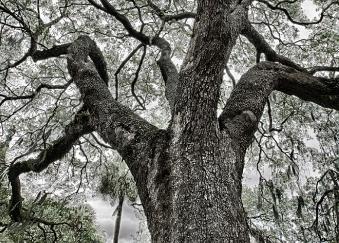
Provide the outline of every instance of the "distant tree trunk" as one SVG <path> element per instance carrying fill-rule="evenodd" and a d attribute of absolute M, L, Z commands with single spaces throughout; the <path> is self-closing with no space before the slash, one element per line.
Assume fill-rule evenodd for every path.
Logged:
<path fill-rule="evenodd" d="M 118 243 L 119 239 L 119 235 L 121 222 L 122 211 L 123 207 L 124 197 L 124 192 L 122 191 L 120 191 L 119 195 L 118 204 L 116 209 L 117 213 L 116 217 L 114 230 L 113 243 Z"/>

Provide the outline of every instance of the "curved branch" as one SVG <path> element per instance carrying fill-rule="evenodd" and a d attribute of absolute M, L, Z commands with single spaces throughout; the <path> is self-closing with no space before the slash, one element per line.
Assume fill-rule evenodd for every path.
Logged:
<path fill-rule="evenodd" d="M 300 71 L 305 71 L 307 70 L 299 65 L 299 64 L 295 63 L 291 60 L 284 56 L 280 55 L 268 44 L 263 36 L 248 22 L 247 21 L 246 25 L 241 34 L 245 36 L 255 47 L 259 55 L 261 54 L 259 53 L 264 53 L 267 61 L 278 62 L 284 65 L 289 66 L 296 69 Z"/>
<path fill-rule="evenodd" d="M 86 62 L 86 59 L 92 49 L 98 50 L 95 43 L 87 36 L 81 36 L 69 47 L 68 67 L 69 71 L 83 98 L 84 104 L 88 110 L 91 118 L 95 124 L 95 129 L 104 141 L 112 146 L 112 148 L 118 151 L 128 166 L 137 184 L 139 194 L 145 208 L 154 206 L 152 203 L 147 185 L 151 171 L 158 165 L 154 161 L 154 153 L 155 149 L 167 142 L 168 136 L 167 131 L 160 130 L 140 117 L 128 108 L 122 105 L 114 99 L 106 85 L 101 80 L 94 66 L 91 62 Z"/>
<path fill-rule="evenodd" d="M 149 39 L 146 35 L 141 32 L 140 32 L 135 29 L 134 28 L 130 22 L 127 17 L 119 13 L 112 4 L 111 4 L 106 0 L 100 0 L 102 6 L 97 3 L 93 0 L 88 0 L 88 2 L 92 4 L 95 7 L 113 16 L 123 25 L 130 35 L 145 44 L 149 44 Z"/>
<path fill-rule="evenodd" d="M 100 52 L 94 41 L 87 36 L 80 36 L 69 48 L 68 69 L 83 97 L 84 104 L 89 111 L 93 120 L 97 122 L 96 130 L 104 140 L 106 142 L 111 145 L 113 149 L 117 149 L 122 155 L 131 156 L 133 152 L 132 147 L 136 146 L 149 140 L 152 134 L 158 131 L 158 129 L 134 113 L 128 108 L 122 105 L 113 98 L 106 85 L 102 82 L 96 69 L 92 63 L 86 61 L 88 55 L 93 52 Z M 97 56 L 103 56 L 98 53 Z"/>
<path fill-rule="evenodd" d="M 22 204 L 20 180 L 19 176 L 24 173 L 31 172 L 40 172 L 47 168 L 50 164 L 62 158 L 72 147 L 75 142 L 83 135 L 92 132 L 93 128 L 89 121 L 89 117 L 80 111 L 81 112 L 76 115 L 74 120 L 65 128 L 65 135 L 57 140 L 52 146 L 48 148 L 44 151 L 39 154 L 37 158 L 17 163 L 10 165 L 9 169 L 8 174 L 9 181 L 12 189 L 12 193 L 10 203 L 10 215 L 12 219 L 17 222 L 22 221 L 21 208 Z"/>
<path fill-rule="evenodd" d="M 303 22 L 294 20 L 291 16 L 287 9 L 278 6 L 281 4 L 281 3 L 274 6 L 270 2 L 263 0 L 256 0 L 266 5 L 269 8 L 273 10 L 276 10 L 281 11 L 284 13 L 288 20 L 294 24 L 300 25 L 304 26 L 317 24 L 321 23 L 323 19 L 325 16 L 326 11 L 333 5 L 335 5 L 339 4 L 339 2 L 338 1 L 334 1 L 330 3 L 324 8 L 323 9 L 318 20 L 310 22 Z"/>
<path fill-rule="evenodd" d="M 310 101 L 326 108 L 334 109 L 339 111 L 339 79 L 327 79 L 310 75 L 309 73 L 301 72 L 293 68 L 276 63 L 270 62 L 261 62 L 252 68 L 245 74 L 241 78 L 232 93 L 226 104 L 222 113 L 219 118 L 221 127 L 228 130 L 236 143 L 240 145 L 241 148 L 244 152 L 250 144 L 266 103 L 268 97 L 273 90 L 281 91 L 287 94 L 296 96 L 306 101 Z"/>
<path fill-rule="evenodd" d="M 102 6 L 97 3 L 93 0 L 88 0 L 93 6 L 111 15 L 117 19 L 125 28 L 129 34 L 131 36 L 138 40 L 145 45 L 153 45 L 158 47 L 161 51 L 161 56 L 157 63 L 161 71 L 164 80 L 166 85 L 166 96 L 173 110 L 174 104 L 174 99 L 176 91 L 176 87 L 178 82 L 178 72 L 175 66 L 170 57 L 172 51 L 169 42 L 163 38 L 158 35 L 153 38 L 145 35 L 145 34 L 136 30 L 126 16 L 121 14 L 106 0 L 100 0 Z"/>
<path fill-rule="evenodd" d="M 119 90 L 119 84 L 118 75 L 123 68 L 126 64 L 135 54 L 142 46 L 144 46 L 143 44 L 139 44 L 123 61 L 119 66 L 116 71 L 114 75 L 115 77 L 115 100 L 118 100 Z"/>
<path fill-rule="evenodd" d="M 57 57 L 68 54 L 68 48 L 70 47 L 71 43 L 65 43 L 67 44 L 57 45 L 52 47 L 52 48 L 44 50 L 40 50 L 36 51 L 32 55 L 32 57 L 35 62 L 40 60 L 44 60 L 50 58 Z M 93 62 L 100 76 L 105 83 L 108 84 L 109 79 L 107 69 L 107 64 L 102 54 L 96 46 L 95 48 L 88 53 L 89 56 Z"/>
<path fill-rule="evenodd" d="M 131 84 L 131 91 L 133 96 L 134 96 L 138 103 L 142 108 L 144 110 L 146 109 L 143 103 L 144 102 L 141 102 L 138 96 L 135 92 L 135 86 L 137 82 L 142 65 L 146 54 L 146 46 L 144 46 L 144 48 L 139 64 L 135 74 L 135 76 Z"/>

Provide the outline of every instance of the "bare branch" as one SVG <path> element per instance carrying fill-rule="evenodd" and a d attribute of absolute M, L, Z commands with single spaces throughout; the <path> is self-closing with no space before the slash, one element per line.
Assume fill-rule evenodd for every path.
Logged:
<path fill-rule="evenodd" d="M 158 35 L 152 38 L 147 36 L 141 32 L 137 31 L 132 25 L 126 16 L 121 14 L 106 0 L 101 0 L 102 6 L 97 3 L 93 0 L 88 0 L 92 5 L 101 10 L 115 17 L 125 28 L 129 34 L 131 36 L 138 40 L 145 45 L 153 45 L 158 47 L 161 51 L 161 56 L 157 63 L 158 63 L 166 85 L 166 96 L 172 108 L 173 107 L 176 90 L 178 79 L 178 72 L 175 66 L 170 57 L 172 51 L 169 42 L 162 38 Z"/>
<path fill-rule="evenodd" d="M 33 93 L 25 95 L 12 96 L 8 96 L 1 94 L 0 95 L 3 99 L 0 102 L 0 106 L 6 102 L 6 101 L 15 100 L 33 99 L 43 88 L 50 89 L 64 89 L 68 87 L 72 82 L 72 79 L 65 84 L 61 85 L 52 85 L 44 83 L 39 85 L 35 91 Z"/>
<path fill-rule="evenodd" d="M 274 6 L 269 2 L 265 0 L 256 0 L 266 5 L 269 8 L 273 10 L 276 10 L 281 11 L 284 13 L 288 20 L 294 24 L 305 26 L 310 25 L 318 24 L 322 22 L 322 21 L 325 16 L 326 12 L 330 7 L 334 5 L 338 5 L 339 3 L 338 1 L 333 1 L 323 8 L 319 18 L 318 20 L 310 22 L 303 22 L 295 20 L 292 17 L 288 11 L 288 10 L 279 6 L 279 5 L 283 3 L 278 3 L 278 4 Z M 294 1 L 290 2 L 288 3 L 293 3 Z M 285 2 L 287 1 L 282 1 Z"/>
<path fill-rule="evenodd" d="M 131 91 L 133 96 L 134 96 L 138 103 L 142 108 L 144 110 L 146 109 L 143 103 L 145 102 L 141 102 L 138 95 L 135 92 L 135 86 L 137 82 L 142 65 L 146 54 L 146 46 L 144 46 L 143 54 L 142 55 L 137 69 L 135 74 L 135 78 L 133 80 L 131 84 Z"/>
<path fill-rule="evenodd" d="M 227 65 L 226 64 L 225 69 L 227 74 L 231 80 L 232 81 L 233 89 L 236 85 L 236 81 L 234 76 L 231 72 Z"/>
<path fill-rule="evenodd" d="M 21 162 L 10 165 L 8 173 L 8 177 L 12 188 L 12 194 L 10 204 L 10 215 L 13 220 L 17 222 L 22 220 L 21 211 L 22 202 L 21 193 L 20 179 L 19 177 L 21 174 L 33 171 L 34 172 L 40 172 L 48 167 L 52 163 L 62 158 L 71 148 L 76 141 L 83 135 L 92 132 L 93 128 L 90 124 L 88 115 L 81 112 L 75 116 L 74 120 L 70 124 L 66 126 L 65 131 L 65 135 L 54 142 L 54 144 L 39 154 L 37 158 Z"/>
<path fill-rule="evenodd" d="M 299 65 L 286 57 L 285 57 L 276 53 L 272 48 L 266 41 L 262 35 L 248 22 L 247 21 L 246 27 L 243 29 L 242 34 L 243 35 L 254 45 L 259 56 L 262 53 L 264 53 L 267 61 L 278 62 L 284 65 L 289 66 L 296 69 L 300 71 L 305 71 L 307 70 Z"/>
<path fill-rule="evenodd" d="M 314 66 L 316 67 L 311 67 L 308 72 L 311 74 L 316 74 L 314 73 L 324 71 L 335 72 L 339 72 L 339 67 L 327 66 Z"/>
<path fill-rule="evenodd" d="M 52 48 L 44 50 L 37 50 L 33 55 L 32 53 L 32 57 L 35 62 L 40 60 L 44 60 L 50 58 L 57 57 L 67 54 L 67 49 L 70 45 L 70 43 L 66 44 L 54 46 Z"/>
<path fill-rule="evenodd" d="M 119 90 L 119 84 L 118 75 L 122 69 L 126 64 L 135 54 L 142 46 L 144 46 L 143 44 L 139 44 L 123 61 L 119 66 L 116 71 L 114 75 L 115 77 L 115 100 L 118 100 Z"/>
<path fill-rule="evenodd" d="M 188 12 L 184 12 L 176 14 L 167 15 L 155 4 L 150 0 L 147 1 L 147 2 L 149 6 L 153 9 L 154 13 L 162 20 L 165 22 L 168 22 L 173 20 L 176 21 L 190 18 L 194 18 L 196 17 L 196 13 Z"/>

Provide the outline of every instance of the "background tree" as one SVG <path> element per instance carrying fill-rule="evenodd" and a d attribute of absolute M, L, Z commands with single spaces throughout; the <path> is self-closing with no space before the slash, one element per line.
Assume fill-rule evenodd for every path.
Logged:
<path fill-rule="evenodd" d="M 91 165 L 93 174 L 109 152 L 101 148 L 116 149 L 128 166 L 135 180 L 148 222 L 153 242 L 210 241 L 249 242 L 249 232 L 258 239 L 279 240 L 301 239 L 305 241 L 314 239 L 314 235 L 321 241 L 338 239 L 338 129 L 335 121 L 339 110 L 338 80 L 335 76 L 338 44 L 338 1 L 314 1 L 319 7 L 318 19 L 308 20 L 303 14 L 301 1 L 213 1 L 209 0 L 191 1 L 86 1 L 60 1 L 1 1 L 1 49 L 7 55 L 2 60 L 1 107 L 1 119 L 3 134 L 7 134 L 11 123 L 20 123 L 7 169 L 11 190 L 10 215 L 13 221 L 19 222 L 27 218 L 22 212 L 20 175 L 29 172 L 43 172 L 51 164 L 68 167 L 59 161 L 69 161 L 80 180 L 80 187 L 87 179 L 87 170 Z M 257 211 L 252 211 L 250 199 L 244 200 L 248 213 L 263 212 L 259 215 L 249 215 L 249 222 L 242 205 L 242 179 L 246 151 L 251 160 L 256 158 L 259 173 Z M 313 162 L 314 175 L 301 177 L 299 164 L 303 159 Z M 312 149 L 304 138 L 310 134 L 318 140 L 317 149 Z M 289 203 L 295 206 L 296 220 L 287 221 Z M 271 164 L 271 176 L 263 174 L 260 163 Z M 287 230 L 292 224 L 301 227 L 293 232 Z M 239 81 L 231 73 L 235 72 L 242 75 Z M 232 82 L 228 83 L 223 74 L 228 74 Z M 252 189 L 246 189 L 244 195 L 251 195 Z M 298 36 L 301 29 L 306 38 Z M 267 225 L 274 230 L 268 234 Z M 313 103 L 306 103 L 290 95 Z M 307 127 L 304 122 L 315 123 Z M 67 153 L 69 158 L 60 160 Z"/>
<path fill-rule="evenodd" d="M 127 168 L 121 170 L 121 167 L 112 166 L 103 171 L 100 183 L 98 188 L 100 193 L 109 197 L 110 202 L 111 201 L 112 205 L 117 204 L 113 214 L 116 218 L 115 219 L 113 234 L 113 243 L 119 242 L 119 235 L 121 223 L 123 209 L 123 205 L 125 201 L 135 204 L 137 199 L 137 194 L 135 185 L 133 180 Z"/>

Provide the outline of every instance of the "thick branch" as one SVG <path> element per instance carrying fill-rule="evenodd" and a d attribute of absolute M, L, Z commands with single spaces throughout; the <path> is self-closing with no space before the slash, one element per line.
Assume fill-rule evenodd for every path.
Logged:
<path fill-rule="evenodd" d="M 339 111 L 339 84 L 338 79 L 327 79 L 313 76 L 308 73 L 298 71 L 298 70 L 277 63 L 269 62 L 263 62 L 258 64 L 243 75 L 233 91 L 219 119 L 222 128 L 226 128 L 230 133 L 234 139 L 241 147 L 245 151 L 251 140 L 256 129 L 264 108 L 267 98 L 273 90 L 280 91 L 290 95 L 294 95 L 306 101 L 310 101 L 327 108 L 335 109 Z"/>
<path fill-rule="evenodd" d="M 33 171 L 34 172 L 40 172 L 46 168 L 52 163 L 62 158 L 71 148 L 74 143 L 83 135 L 89 133 L 93 131 L 93 127 L 90 125 L 88 116 L 82 113 L 78 113 L 75 117 L 74 121 L 69 124 L 65 129 L 65 135 L 59 139 L 50 147 L 41 153 L 37 158 L 17 163 L 11 165 L 9 169 L 8 176 L 12 189 L 12 194 L 10 204 L 10 215 L 13 220 L 17 222 L 21 220 L 21 208 L 22 202 L 20 181 L 19 177 L 21 174 Z"/>
<path fill-rule="evenodd" d="M 68 69 L 82 95 L 85 106 L 88 108 L 92 118 L 97 122 L 96 130 L 106 142 L 110 144 L 113 148 L 118 150 L 122 155 L 133 152 L 132 147 L 144 142 L 148 140 L 150 133 L 156 132 L 158 129 L 150 124 L 114 99 L 104 82 L 102 82 L 94 65 L 90 62 L 86 61 L 88 54 L 96 52 L 97 57 L 101 56 L 100 51 L 94 42 L 88 36 L 81 36 L 72 44 L 68 50 L 70 55 L 68 59 Z"/>
<path fill-rule="evenodd" d="M 68 69 L 83 98 L 83 101 L 90 114 L 91 119 L 95 122 L 95 129 L 103 139 L 106 142 L 111 145 L 113 149 L 117 150 L 127 164 L 136 182 L 141 200 L 145 208 L 154 207 L 149 191 L 153 188 L 148 186 L 149 172 L 157 168 L 158 164 L 154 162 L 154 154 L 155 148 L 164 146 L 163 142 L 167 142 L 167 132 L 158 129 L 134 113 L 128 108 L 122 105 L 113 98 L 107 86 L 101 80 L 94 66 L 91 62 L 86 62 L 87 55 L 94 50 L 99 51 L 94 42 L 88 36 L 81 36 L 69 47 Z"/>
<path fill-rule="evenodd" d="M 35 62 L 40 60 L 44 60 L 49 58 L 58 57 L 62 55 L 66 55 L 68 52 L 68 48 L 70 47 L 71 43 L 67 43 L 61 45 L 53 46 L 52 48 L 44 50 L 35 51 L 35 52 L 32 56 L 32 57 Z M 109 79 L 107 69 L 107 64 L 102 54 L 96 46 L 95 46 L 93 50 L 91 50 L 88 54 L 93 62 L 100 76 L 105 83 L 108 84 Z"/>
<path fill-rule="evenodd" d="M 55 57 L 59 57 L 59 56 L 67 54 L 67 49 L 70 45 L 70 43 L 68 43 L 66 44 L 54 46 L 52 48 L 44 50 L 38 50 L 32 55 L 32 59 L 36 62 L 37 61 Z"/>

